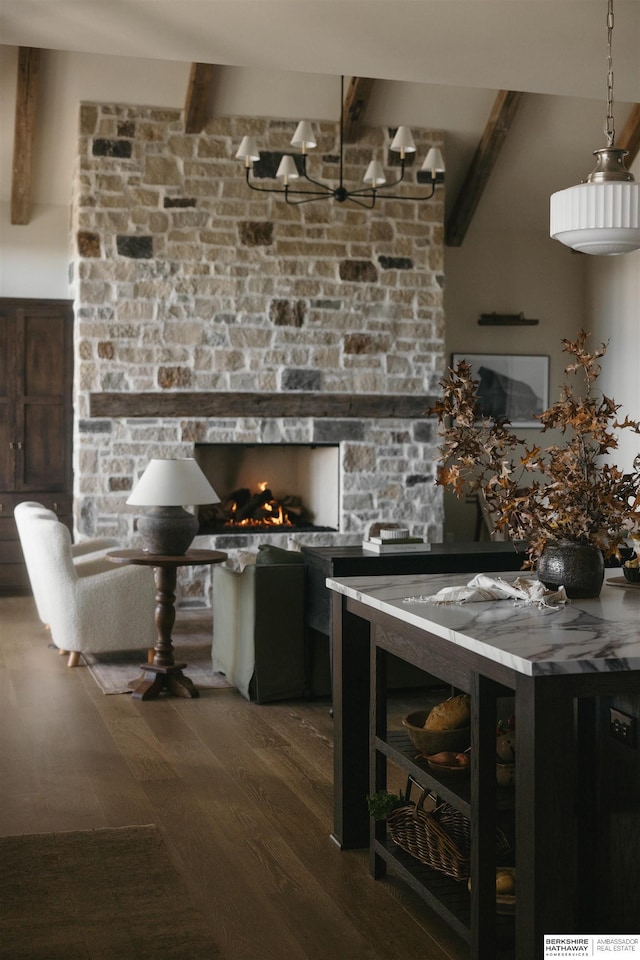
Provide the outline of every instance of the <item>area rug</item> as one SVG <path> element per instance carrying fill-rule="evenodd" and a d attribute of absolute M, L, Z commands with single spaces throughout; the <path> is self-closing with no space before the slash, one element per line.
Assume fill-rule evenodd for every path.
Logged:
<path fill-rule="evenodd" d="M 223 674 L 213 672 L 211 659 L 212 629 L 211 617 L 193 612 L 178 612 L 172 638 L 175 661 L 188 664 L 184 672 L 200 692 L 229 687 L 230 685 Z M 106 694 L 131 694 L 129 683 L 139 678 L 142 672 L 140 666 L 146 659 L 146 650 L 134 651 L 120 651 L 97 654 L 83 654 L 82 658 L 100 689 Z"/>
<path fill-rule="evenodd" d="M 0 959 L 5 960 L 216 960 L 221 957 L 208 924 L 189 896 L 188 889 L 170 859 L 159 830 L 153 825 L 64 833 L 0 837 Z"/>

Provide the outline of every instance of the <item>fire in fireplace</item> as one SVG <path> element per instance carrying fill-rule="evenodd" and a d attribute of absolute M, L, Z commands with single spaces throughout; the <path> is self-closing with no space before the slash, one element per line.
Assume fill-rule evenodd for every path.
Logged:
<path fill-rule="evenodd" d="M 199 507 L 200 534 L 211 534 L 267 530 L 271 532 L 314 531 L 337 531 L 339 515 L 339 449 L 336 445 L 262 444 L 202 444 L 195 447 L 194 456 L 221 498 L 218 504 Z M 267 475 L 270 480 L 258 479 Z"/>
<path fill-rule="evenodd" d="M 226 496 L 217 504 L 200 508 L 199 516 L 201 525 L 216 527 L 222 526 L 226 528 L 241 527 L 261 528 L 305 526 L 314 526 L 311 518 L 302 501 L 301 497 L 289 494 L 276 499 L 266 480 L 258 484 L 258 490 L 254 492 L 245 487 L 236 490 Z"/>

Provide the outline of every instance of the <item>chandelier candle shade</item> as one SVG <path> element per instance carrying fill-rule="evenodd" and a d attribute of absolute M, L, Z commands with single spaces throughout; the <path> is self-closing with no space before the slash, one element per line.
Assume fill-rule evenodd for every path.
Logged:
<path fill-rule="evenodd" d="M 344 181 L 344 76 L 341 80 L 341 98 L 339 152 L 339 178 L 337 186 L 322 182 L 311 177 L 307 170 L 308 151 L 317 147 L 317 141 L 311 124 L 307 121 L 300 121 L 289 144 L 300 151 L 300 168 L 292 155 L 283 155 L 275 175 L 282 185 L 278 187 L 260 187 L 251 179 L 252 165 L 261 159 L 255 138 L 251 136 L 243 137 L 235 156 L 244 162 L 247 186 L 257 192 L 282 194 L 287 203 L 294 205 L 320 200 L 333 199 L 340 203 L 350 201 L 371 210 L 378 198 L 417 201 L 431 199 L 438 184 L 444 183 L 445 169 L 441 151 L 434 147 L 429 150 L 420 171 L 423 182 L 430 186 L 430 191 L 420 195 L 409 196 L 402 193 L 381 192 L 379 188 L 393 189 L 403 182 L 408 155 L 416 152 L 416 146 L 410 130 L 406 125 L 398 127 L 389 149 L 399 154 L 400 176 L 388 183 L 381 163 L 375 159 L 370 162 L 363 177 L 364 187 L 347 188 Z M 290 185 L 298 179 L 312 188 L 299 189 Z"/>
<path fill-rule="evenodd" d="M 198 530 L 198 521 L 193 514 L 184 509 L 184 505 L 212 504 L 219 502 L 219 498 L 194 459 L 179 459 L 152 459 L 126 502 L 130 505 L 141 505 L 151 507 L 149 512 L 138 518 L 137 527 L 145 551 L 152 555 L 181 556 L 185 554 Z"/>
<path fill-rule="evenodd" d="M 615 134 L 613 115 L 613 73 L 612 64 L 613 0 L 608 0 L 607 17 L 608 43 L 607 110 L 604 132 L 607 138 L 607 147 L 594 151 L 596 166 L 585 182 L 552 195 L 550 207 L 550 235 L 572 249 L 594 255 L 617 255 L 631 252 L 640 248 L 640 184 L 635 183 L 633 175 L 626 170 L 624 159 L 628 151 L 614 146 Z"/>

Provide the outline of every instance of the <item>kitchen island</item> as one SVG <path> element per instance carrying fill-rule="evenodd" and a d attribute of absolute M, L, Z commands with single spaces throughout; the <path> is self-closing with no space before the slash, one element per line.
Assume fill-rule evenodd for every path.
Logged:
<path fill-rule="evenodd" d="M 497 702 L 504 696 L 514 697 L 516 722 L 515 857 L 517 895 L 513 954 L 517 960 L 539 960 L 543 955 L 543 935 L 603 932 L 597 912 L 594 832 L 598 808 L 596 765 L 599 725 L 598 698 L 640 690 L 640 590 L 604 584 L 599 599 L 572 602 L 559 607 L 521 606 L 510 600 L 446 605 L 419 603 L 445 586 L 466 585 L 469 576 L 434 575 L 390 578 L 353 577 L 326 581 L 333 593 L 332 634 L 334 666 L 335 769 L 334 774 L 334 838 L 344 849 L 371 845 L 373 876 L 381 875 L 383 861 L 398 871 L 469 942 L 471 960 L 496 956 L 495 851 L 496 806 L 495 729 Z M 472 695 L 471 772 L 467 798 L 462 790 L 458 805 L 471 822 L 471 887 L 467 910 L 448 904 L 446 893 L 433 892 L 416 871 L 371 829 L 365 797 L 381 783 L 383 763 L 390 757 L 438 794 L 440 785 L 427 766 L 402 756 L 386 732 L 385 661 L 389 653 Z M 442 785 L 443 794 L 456 803 L 455 788 Z M 606 579 L 620 580 L 620 570 L 609 570 Z M 497 573 L 508 581 L 523 574 Z"/>

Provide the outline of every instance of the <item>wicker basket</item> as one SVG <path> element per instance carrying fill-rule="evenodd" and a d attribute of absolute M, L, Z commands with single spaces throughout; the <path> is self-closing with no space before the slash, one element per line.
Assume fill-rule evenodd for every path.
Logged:
<path fill-rule="evenodd" d="M 470 863 L 471 841 L 469 821 L 457 810 L 445 802 L 440 803 L 431 811 L 424 811 L 424 801 L 430 794 L 424 789 L 417 803 L 410 803 L 395 810 L 387 819 L 388 832 L 393 842 L 422 863 L 458 881 L 466 881 L 470 875 Z M 510 845 L 502 831 L 498 829 L 496 840 L 498 855 L 509 852 Z"/>

